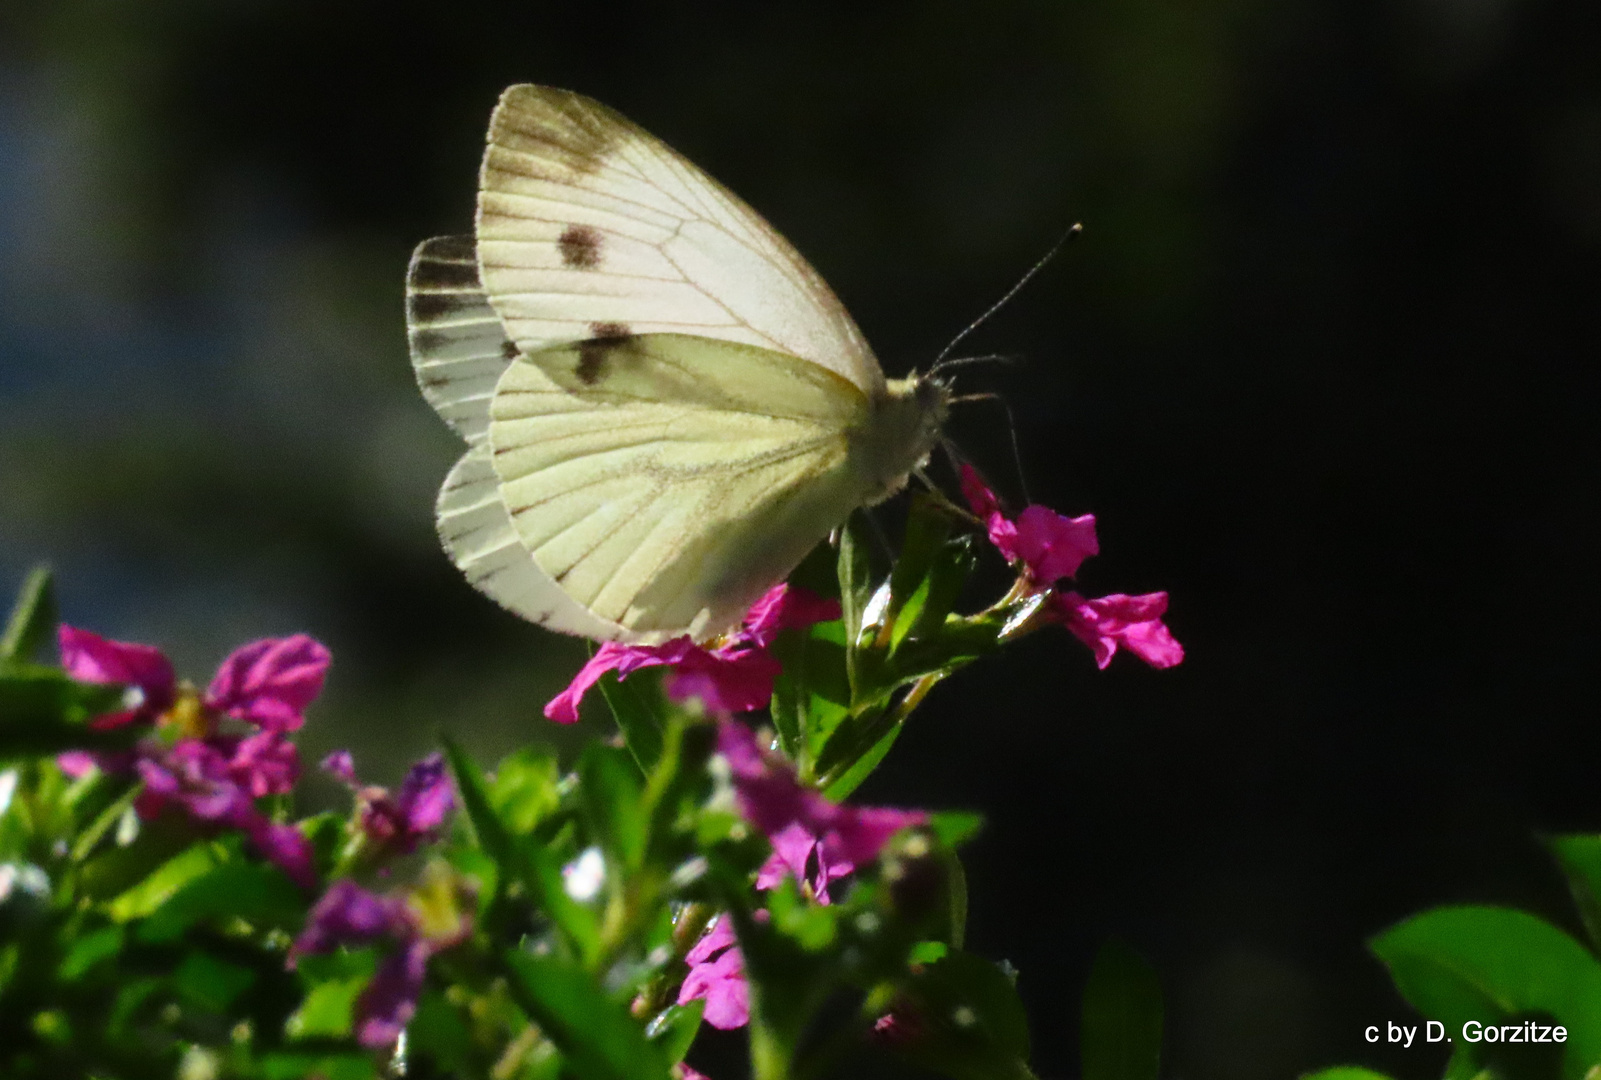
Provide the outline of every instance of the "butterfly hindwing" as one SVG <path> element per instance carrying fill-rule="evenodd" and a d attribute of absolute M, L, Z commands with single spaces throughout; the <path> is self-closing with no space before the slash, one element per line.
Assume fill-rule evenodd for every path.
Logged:
<path fill-rule="evenodd" d="M 496 390 L 489 436 L 501 496 L 523 546 L 567 594 L 597 617 L 622 628 L 624 640 L 653 641 L 687 632 L 698 636 L 728 628 L 772 582 L 787 573 L 864 494 L 849 458 L 848 429 L 864 420 L 868 400 L 842 378 L 796 358 L 743 345 L 683 335 L 650 335 L 566 346 L 521 358 L 509 367 Z"/>
<path fill-rule="evenodd" d="M 490 400 L 496 384 L 516 351 L 479 283 L 475 245 L 472 237 L 448 236 L 424 241 L 414 252 L 407 274 L 406 305 L 409 343 L 414 372 L 423 395 L 451 428 L 473 445 L 480 441 L 488 429 Z"/>
<path fill-rule="evenodd" d="M 438 532 L 445 548 L 472 585 L 519 616 L 558 631 L 603 640 L 619 637 L 623 629 L 595 616 L 569 596 L 549 575 L 540 570 L 517 534 L 500 494 L 500 481 L 493 468 L 487 445 L 479 445 L 465 453 L 448 475 L 440 491 L 436 507 Z"/>

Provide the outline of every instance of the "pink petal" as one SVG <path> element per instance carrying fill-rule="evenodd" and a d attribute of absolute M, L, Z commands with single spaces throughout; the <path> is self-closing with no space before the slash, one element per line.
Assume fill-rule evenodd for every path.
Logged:
<path fill-rule="evenodd" d="M 977 471 L 971 464 L 964 462 L 960 468 L 960 487 L 973 513 L 983 519 L 1000 512 L 999 500 L 992 491 L 984 482 Z"/>
<path fill-rule="evenodd" d="M 731 1030 L 744 1026 L 749 1021 L 749 989 L 743 973 L 743 956 L 737 948 L 730 948 L 716 959 L 692 968 L 681 987 L 677 1003 L 684 1004 L 697 999 L 705 999 L 704 1021 L 719 1030 Z"/>
<path fill-rule="evenodd" d="M 742 624 L 742 636 L 755 645 L 765 648 L 784 630 L 802 628 L 821 622 L 831 621 L 841 617 L 841 606 L 837 599 L 820 597 L 806 589 L 782 583 L 771 589 L 751 607 Z"/>
<path fill-rule="evenodd" d="M 434 753 L 413 766 L 408 772 L 396 802 L 408 834 L 418 837 L 428 834 L 439 828 L 455 805 L 453 792 L 442 754 Z"/>
<path fill-rule="evenodd" d="M 358 782 L 353 766 L 353 757 L 348 750 L 336 750 L 327 755 L 320 764 L 320 769 L 332 775 L 352 787 L 358 786 Z"/>
<path fill-rule="evenodd" d="M 56 763 L 61 772 L 69 778 L 75 780 L 80 778 L 98 765 L 98 760 L 94 754 L 83 751 L 66 751 L 56 756 Z"/>
<path fill-rule="evenodd" d="M 585 694 L 608 671 L 617 671 L 621 677 L 646 667 L 678 663 L 694 646 L 686 635 L 658 646 L 640 646 L 605 642 L 580 670 L 566 689 L 545 705 L 544 716 L 558 723 L 575 723 L 578 718 L 578 707 Z"/>
<path fill-rule="evenodd" d="M 288 966 L 293 967 L 299 955 L 329 953 L 340 944 L 365 944 L 405 927 L 394 903 L 364 889 L 349 879 L 341 879 L 331 883 L 309 912 L 303 929 L 290 948 Z"/>
<path fill-rule="evenodd" d="M 798 822 L 793 822 L 769 838 L 773 848 L 773 853 L 760 869 L 754 886 L 759 890 L 767 890 L 775 887 L 787 877 L 792 877 L 799 882 L 807 882 L 807 866 L 818 844 L 817 838 Z"/>
<path fill-rule="evenodd" d="M 268 729 L 260 731 L 240 741 L 228 765 L 228 775 L 253 797 L 287 793 L 300 777 L 300 765 L 297 747 L 280 732 Z"/>
<path fill-rule="evenodd" d="M 929 818 L 922 811 L 907 811 L 891 808 L 843 806 L 832 830 L 823 839 L 823 848 L 829 865 L 851 867 L 874 860 L 889 839 L 903 829 L 924 824 Z"/>
<path fill-rule="evenodd" d="M 1163 669 L 1183 661 L 1184 651 L 1161 620 L 1166 609 L 1168 596 L 1163 592 L 1133 596 L 1118 594 L 1087 600 L 1074 591 L 1053 597 L 1055 610 L 1070 631 L 1093 650 L 1099 667 L 1105 668 L 1119 647 L 1125 648 L 1152 666 Z"/>
<path fill-rule="evenodd" d="M 685 956 L 685 963 L 692 967 L 707 963 L 723 950 L 737 944 L 736 936 L 732 926 L 732 922 L 727 915 L 718 915 L 709 929 Z"/>
<path fill-rule="evenodd" d="M 427 963 L 432 951 L 428 943 L 412 939 L 385 958 L 358 1000 L 355 1009 L 357 1042 L 369 1049 L 380 1050 L 392 1046 L 415 1014 L 418 1000 L 425 981 Z"/>
<path fill-rule="evenodd" d="M 156 647 L 116 641 L 64 624 L 58 628 L 58 642 L 63 670 L 72 678 L 81 682 L 127 684 L 138 688 L 145 696 L 137 714 L 152 716 L 172 706 L 177 679 L 170 662 Z M 128 713 L 126 719 L 134 719 L 135 713 Z"/>
<path fill-rule="evenodd" d="M 716 653 L 695 647 L 674 666 L 666 684 L 666 692 L 674 701 L 698 696 L 710 712 L 747 712 L 766 707 L 771 700 L 774 682 L 783 669 L 778 661 L 759 648 L 731 654 Z"/>
<path fill-rule="evenodd" d="M 1028 566 L 1034 581 L 1040 585 L 1050 585 L 1063 578 L 1073 576 L 1086 558 L 1098 554 L 1094 515 L 1069 518 L 1043 506 L 1031 505 L 1022 512 L 1016 524 L 1017 550 Z"/>
<path fill-rule="evenodd" d="M 289 824 L 270 822 L 257 813 L 245 830 L 255 845 L 267 859 L 282 869 L 290 879 L 303 888 L 312 889 L 317 884 L 313 849 L 310 841 L 300 830 Z"/>
<path fill-rule="evenodd" d="M 928 821 L 924 812 L 834 804 L 797 781 L 790 764 L 764 756 L 753 732 L 739 722 L 727 719 L 719 724 L 719 751 L 728 763 L 741 814 L 774 841 L 776 856 L 787 865 L 801 853 L 803 835 L 819 838 L 819 866 L 816 880 L 810 882 L 819 900 L 825 897 L 829 881 L 873 860 L 891 836 L 901 829 Z M 763 875 L 777 871 L 770 862 L 762 868 Z"/>
<path fill-rule="evenodd" d="M 1002 513 L 998 498 L 984 483 L 975 469 L 969 464 L 963 463 L 960 472 L 960 482 L 963 493 L 975 515 L 985 522 L 989 538 L 994 545 L 1008 561 L 1019 559 L 1017 526 Z"/>
<path fill-rule="evenodd" d="M 327 648 L 307 635 L 298 634 L 283 638 L 263 639 L 238 648 L 222 662 L 205 696 L 206 706 L 269 729 L 292 731 L 303 726 L 305 710 L 321 691 L 331 657 Z"/>
<path fill-rule="evenodd" d="M 681 1075 L 681 1080 L 710 1080 L 710 1078 L 684 1063 L 679 1063 L 678 1068 Z"/>

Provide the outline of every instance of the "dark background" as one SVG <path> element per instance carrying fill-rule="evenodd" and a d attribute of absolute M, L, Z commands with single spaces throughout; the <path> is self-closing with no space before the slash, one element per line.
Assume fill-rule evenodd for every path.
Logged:
<path fill-rule="evenodd" d="M 621 109 L 748 198 L 809 256 L 852 310 L 892 375 L 923 365 L 1077 219 L 1086 235 L 971 342 L 972 350 L 1026 353 L 1026 366 L 964 372 L 964 390 L 1002 390 L 1014 405 L 1032 495 L 1067 512 L 1098 514 L 1105 554 L 1085 567 L 1087 592 L 1168 590 L 1188 662 L 1161 674 L 1122 656 L 1103 674 L 1066 634 L 1038 635 L 940 688 L 863 799 L 984 811 L 990 827 L 970 851 L 973 949 L 1018 965 L 1044 1077 L 1075 1074 L 1077 998 L 1096 944 L 1120 933 L 1158 965 L 1169 1000 L 1168 1074 L 1202 1080 L 1266 1080 L 1349 1060 L 1420 1078 L 1439 1074 L 1441 1053 L 1367 1046 L 1362 1026 L 1409 1017 L 1363 939 L 1422 906 L 1457 901 L 1515 903 L 1572 926 L 1562 886 L 1535 842 L 1538 830 L 1601 829 L 1596 727 L 1595 384 L 1601 275 L 1601 7 L 1588 0 L 1193 0 L 755 5 L 721 12 L 643 4 L 8 0 L 0 8 L 0 580 L 53 559 L 71 622 L 163 646 L 199 681 L 235 642 L 304 628 L 335 649 L 331 686 L 303 738 L 310 754 L 350 744 L 365 775 L 388 783 L 447 726 L 483 755 L 555 733 L 538 712 L 584 651 L 518 622 L 472 592 L 436 548 L 432 494 L 459 447 L 411 386 L 400 311 L 404 261 L 418 239 L 469 228 L 481 136 L 498 90 L 516 80 L 576 88 Z M 1017 497 L 999 410 L 977 404 L 954 424 L 955 437 Z"/>

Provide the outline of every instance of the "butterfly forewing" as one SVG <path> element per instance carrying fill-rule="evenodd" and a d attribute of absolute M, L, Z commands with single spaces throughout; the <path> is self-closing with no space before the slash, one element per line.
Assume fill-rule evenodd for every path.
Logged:
<path fill-rule="evenodd" d="M 754 211 L 660 141 L 606 107 L 572 92 L 519 85 L 505 92 L 494 114 L 481 178 L 477 235 L 483 286 L 510 336 L 525 354 L 612 331 L 627 334 L 686 333 L 789 353 L 842 375 L 870 397 L 882 391 L 883 375 L 850 315 L 806 261 Z"/>

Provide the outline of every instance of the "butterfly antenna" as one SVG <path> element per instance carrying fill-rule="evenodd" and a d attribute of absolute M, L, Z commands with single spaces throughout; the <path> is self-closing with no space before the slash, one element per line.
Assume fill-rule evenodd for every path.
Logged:
<path fill-rule="evenodd" d="M 944 369 L 980 363 L 990 362 L 1004 364 L 1022 363 L 1025 358 L 1023 354 L 990 354 L 968 357 L 953 357 L 936 362 L 928 373 L 931 377 Z"/>
<path fill-rule="evenodd" d="M 952 339 L 936 358 L 934 364 L 936 368 L 962 340 L 984 323 L 1013 298 L 1033 277 L 1051 261 L 1068 242 L 1082 233 L 1082 223 L 1075 223 L 1056 242 L 1046 254 L 1033 266 L 993 305 Z"/>
<path fill-rule="evenodd" d="M 996 393 L 974 393 L 949 399 L 949 404 L 957 404 L 965 402 L 993 401 L 999 404 L 1006 414 L 1009 439 L 1020 486 L 1025 504 L 1032 502 L 1027 486 L 1026 473 L 1023 467 L 1015 417 L 1009 402 L 1001 395 Z"/>

